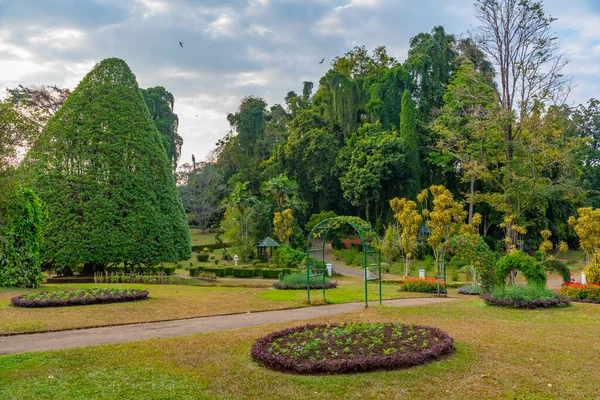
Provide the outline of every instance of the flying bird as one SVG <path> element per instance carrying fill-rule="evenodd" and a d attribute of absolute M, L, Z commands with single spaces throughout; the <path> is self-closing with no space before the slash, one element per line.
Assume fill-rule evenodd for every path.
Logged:
<path fill-rule="evenodd" d="M 319 60 L 319 64 L 322 64 L 324 62 L 324 58 L 322 58 L 320 62 Z"/>
<path fill-rule="evenodd" d="M 179 45 L 180 45 L 182 49 L 183 47 L 183 42 L 181 41 L 179 41 Z"/>

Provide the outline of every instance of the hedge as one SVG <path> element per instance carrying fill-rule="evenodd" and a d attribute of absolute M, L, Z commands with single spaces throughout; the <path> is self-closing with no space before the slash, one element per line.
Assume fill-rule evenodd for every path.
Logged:
<path fill-rule="evenodd" d="M 232 267 L 225 267 L 225 276 L 230 276 L 234 275 L 234 271 L 233 273 L 234 268 Z"/>
<path fill-rule="evenodd" d="M 218 277 L 222 277 L 226 276 L 226 269 L 224 268 L 204 268 L 203 272 L 206 273 L 212 273 L 216 275 Z"/>
<path fill-rule="evenodd" d="M 254 269 L 248 268 L 236 268 L 234 269 L 233 270 L 233 276 L 239 278 L 249 278 L 254 277 L 255 271 Z"/>
<path fill-rule="evenodd" d="M 167 275 L 173 275 L 175 273 L 176 269 L 176 267 L 175 266 L 167 267 L 165 266 L 163 269 L 163 273 Z"/>
<path fill-rule="evenodd" d="M 195 276 L 199 274 L 200 273 L 204 272 L 204 268 L 206 267 L 200 266 L 196 266 L 194 267 L 190 267 L 189 272 L 190 276 Z"/>
<path fill-rule="evenodd" d="M 158 266 L 149 267 L 145 266 L 137 267 L 134 270 L 139 273 L 143 274 L 156 275 L 160 273 L 163 273 L 167 275 L 173 275 L 176 270 L 176 266 L 170 266 L 172 267 L 158 265 Z M 126 273 L 125 268 L 123 265 L 107 266 L 105 269 L 106 272 L 111 273 L 122 274 Z"/>
<path fill-rule="evenodd" d="M 260 276 L 262 276 L 262 269 L 260 268 L 254 268 L 254 276 L 262 277 Z"/>
<path fill-rule="evenodd" d="M 230 244 L 226 243 L 219 244 L 215 243 L 210 243 L 212 244 L 205 244 L 195 245 L 191 246 L 192 252 L 202 252 L 203 248 L 208 248 L 210 252 L 211 251 L 218 249 L 226 248 L 230 247 Z"/>
<path fill-rule="evenodd" d="M 284 271 L 281 269 L 263 269 L 262 272 L 262 277 L 268 279 L 278 279 L 279 277 L 279 275 Z"/>

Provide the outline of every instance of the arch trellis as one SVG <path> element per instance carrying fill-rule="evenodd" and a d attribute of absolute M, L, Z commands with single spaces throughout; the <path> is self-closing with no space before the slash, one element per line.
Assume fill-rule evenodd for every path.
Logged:
<path fill-rule="evenodd" d="M 326 240 L 331 229 L 335 229 L 347 225 L 353 228 L 360 238 L 363 250 L 363 265 L 364 281 L 365 307 L 368 307 L 368 281 L 379 281 L 379 302 L 382 303 L 382 283 L 381 258 L 379 240 L 378 236 L 369 223 L 357 217 L 340 216 L 326 219 L 317 224 L 308 235 L 306 251 L 306 264 L 307 286 L 308 303 L 310 304 L 310 280 L 314 277 L 322 277 L 323 289 L 323 301 L 326 297 L 325 278 L 327 274 L 325 259 L 325 246 Z M 320 248 L 312 248 L 312 239 L 320 238 L 322 242 Z M 321 252 L 321 262 L 311 254 Z M 369 263 L 369 256 L 375 257 L 374 263 Z M 371 277 L 372 273 L 376 277 Z"/>

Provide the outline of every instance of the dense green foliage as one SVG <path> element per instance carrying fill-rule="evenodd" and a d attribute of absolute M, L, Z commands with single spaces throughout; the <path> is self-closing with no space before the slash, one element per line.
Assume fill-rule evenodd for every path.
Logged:
<path fill-rule="evenodd" d="M 545 285 L 547 280 L 544 268 L 531 257 L 521 251 L 508 254 L 497 261 L 496 266 L 496 275 L 500 286 L 504 286 L 504 281 L 512 271 L 518 271 L 522 272 L 528 284 L 533 285 Z"/>
<path fill-rule="evenodd" d="M 0 202 L 0 213 L 2 220 L 0 224 L 0 286 L 37 287 L 42 283 L 40 252 L 40 240 L 43 220 L 45 215 L 42 202 L 30 189 L 17 189 L 9 193 L 3 193 L 3 202 Z"/>
<path fill-rule="evenodd" d="M 146 89 L 140 89 L 151 116 L 157 129 L 161 135 L 163 146 L 170 161 L 172 166 L 172 170 L 175 171 L 180 157 L 183 140 L 177 132 L 179 123 L 178 116 L 173 112 L 174 106 L 174 96 L 163 87 L 154 87 Z"/>
<path fill-rule="evenodd" d="M 545 272 L 556 272 L 560 274 L 563 280 L 563 282 L 567 283 L 571 281 L 571 274 L 568 266 L 561 262 L 557 260 L 547 260 L 542 263 Z"/>
<path fill-rule="evenodd" d="M 43 231 L 42 257 L 54 264 L 72 266 L 83 264 L 87 273 L 111 263 L 145 264 L 154 265 L 162 261 L 177 261 L 190 258 L 190 238 L 181 202 L 161 138 L 149 114 L 133 74 L 125 62 L 118 59 L 106 59 L 95 66 L 46 125 L 23 163 L 31 185 L 47 205 L 49 217 Z"/>

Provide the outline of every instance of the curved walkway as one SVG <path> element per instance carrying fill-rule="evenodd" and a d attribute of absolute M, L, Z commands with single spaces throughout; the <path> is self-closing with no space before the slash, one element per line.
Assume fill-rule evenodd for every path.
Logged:
<path fill-rule="evenodd" d="M 309 307 L 285 310 L 269 311 L 222 316 L 204 317 L 190 319 L 95 328 L 91 328 L 32 334 L 24 334 L 0 337 L 0 354 L 7 354 L 64 349 L 136 341 L 157 338 L 164 338 L 201 333 L 205 333 L 277 323 L 322 317 L 359 310 L 364 307 L 364 303 L 345 303 L 341 304 Z M 413 306 L 442 303 L 458 299 L 433 298 L 416 298 L 387 300 L 382 303 L 387 306 Z"/>

